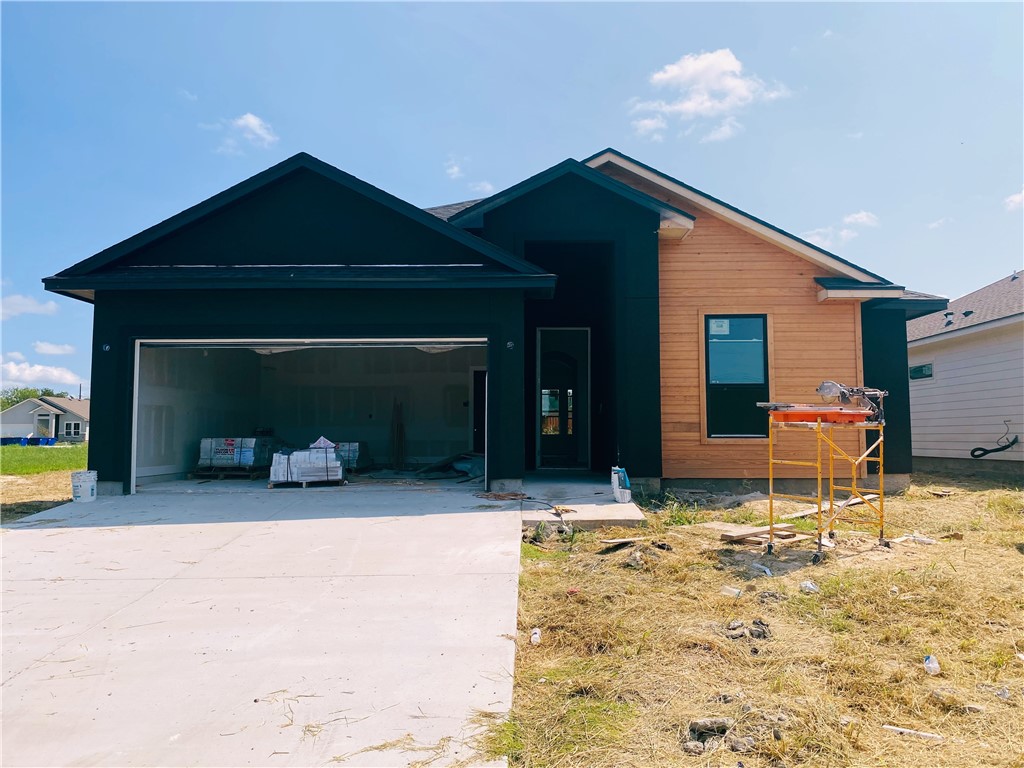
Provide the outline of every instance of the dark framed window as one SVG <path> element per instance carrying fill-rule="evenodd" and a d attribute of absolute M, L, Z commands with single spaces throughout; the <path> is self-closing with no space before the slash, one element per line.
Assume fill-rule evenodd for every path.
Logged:
<path fill-rule="evenodd" d="M 767 315 L 705 315 L 705 330 L 706 410 L 707 437 L 754 438 L 767 437 L 767 412 L 755 404 L 769 400 L 767 332 Z"/>
<path fill-rule="evenodd" d="M 933 378 L 933 364 L 931 363 L 909 367 L 909 376 L 910 380 L 916 380 Z"/>

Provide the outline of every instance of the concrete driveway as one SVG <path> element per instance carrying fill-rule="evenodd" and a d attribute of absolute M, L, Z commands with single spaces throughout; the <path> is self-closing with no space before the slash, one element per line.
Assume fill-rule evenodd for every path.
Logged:
<path fill-rule="evenodd" d="M 62 506 L 9 525 L 3 530 L 2 661 L 2 765 L 7 766 L 179 765 L 184 766 L 401 766 L 418 760 L 441 766 L 473 755 L 466 745 L 477 711 L 506 713 L 511 706 L 520 526 L 518 506 L 484 501 L 460 486 L 351 486 L 344 488 L 259 490 L 243 484 L 182 485 L 136 495 Z"/>

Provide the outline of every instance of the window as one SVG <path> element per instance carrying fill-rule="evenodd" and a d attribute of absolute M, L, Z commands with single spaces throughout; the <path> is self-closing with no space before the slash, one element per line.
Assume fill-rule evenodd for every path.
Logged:
<path fill-rule="evenodd" d="M 767 436 L 767 413 L 755 404 L 769 400 L 767 336 L 767 315 L 707 315 L 705 319 L 706 413 L 707 437 L 757 438 Z"/>
<path fill-rule="evenodd" d="M 77 437 L 81 436 L 81 422 L 66 422 L 64 424 L 64 437 Z"/>
<path fill-rule="evenodd" d="M 542 431 L 542 435 L 557 435 L 561 433 L 560 414 L 560 390 L 556 389 L 544 389 L 541 393 L 542 407 L 541 405 Z"/>
<path fill-rule="evenodd" d="M 910 380 L 916 380 L 933 378 L 933 364 L 931 363 L 909 367 L 909 376 Z"/>

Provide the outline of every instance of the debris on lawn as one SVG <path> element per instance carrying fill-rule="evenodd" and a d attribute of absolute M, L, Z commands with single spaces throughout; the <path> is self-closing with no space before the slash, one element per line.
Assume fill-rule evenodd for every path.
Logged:
<path fill-rule="evenodd" d="M 738 598 L 742 595 L 742 591 L 739 588 L 727 586 L 723 586 L 719 592 L 724 596 Z"/>
<path fill-rule="evenodd" d="M 725 635 L 728 639 L 735 640 L 747 637 L 754 639 L 765 640 L 772 638 L 769 625 L 761 619 L 756 619 L 752 621 L 750 626 L 746 626 L 744 621 L 739 620 L 735 620 L 729 623 L 726 628 Z"/>
<path fill-rule="evenodd" d="M 890 725 L 883 725 L 882 729 L 895 733 L 899 735 L 913 736 L 936 741 L 943 741 L 944 737 L 935 733 L 925 732 L 901 727 Z"/>
<path fill-rule="evenodd" d="M 820 589 L 814 581 L 806 580 L 799 583 L 800 592 L 811 594 L 820 594 Z"/>

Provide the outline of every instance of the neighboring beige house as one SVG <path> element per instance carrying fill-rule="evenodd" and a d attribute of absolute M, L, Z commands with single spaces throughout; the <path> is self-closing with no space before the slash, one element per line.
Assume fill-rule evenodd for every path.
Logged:
<path fill-rule="evenodd" d="M 1020 271 L 951 302 L 947 310 L 908 321 L 908 354 L 912 426 L 912 447 L 915 469 L 951 469 L 997 471 L 1024 478 L 1024 272 Z M 1018 437 L 1018 442 L 1009 448 L 972 457 L 974 449 L 996 450 Z"/>
<path fill-rule="evenodd" d="M 74 442 L 88 442 L 90 405 L 89 399 L 79 400 L 61 397 L 44 396 L 39 398 L 30 398 L 0 412 L 0 436 L 7 438 L 12 437 L 57 437 L 59 441 Z"/>

